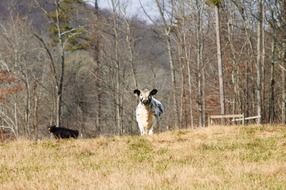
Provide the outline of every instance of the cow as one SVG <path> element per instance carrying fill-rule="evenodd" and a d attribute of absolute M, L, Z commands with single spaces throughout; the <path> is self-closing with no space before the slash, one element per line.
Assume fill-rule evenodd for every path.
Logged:
<path fill-rule="evenodd" d="M 53 134 L 53 135 L 56 139 L 60 139 L 75 138 L 75 139 L 77 138 L 79 134 L 78 130 L 74 130 L 62 127 L 56 127 L 54 124 L 53 126 L 49 126 L 48 129 L 51 134 Z"/>
<path fill-rule="evenodd" d="M 139 99 L 139 102 L 136 108 L 136 121 L 137 121 L 141 136 L 142 135 L 152 135 L 153 133 L 153 129 L 158 126 L 159 122 L 159 118 L 164 111 L 164 108 L 160 101 L 159 101 L 153 97 L 159 91 L 156 89 L 151 90 L 146 89 L 142 90 L 136 89 L 135 88 L 134 93 Z"/>

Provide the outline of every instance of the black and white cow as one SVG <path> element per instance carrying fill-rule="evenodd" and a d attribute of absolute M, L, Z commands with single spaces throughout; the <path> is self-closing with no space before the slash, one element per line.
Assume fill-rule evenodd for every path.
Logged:
<path fill-rule="evenodd" d="M 146 89 L 142 90 L 136 89 L 135 91 L 134 89 L 134 94 L 138 96 L 139 100 L 139 102 L 136 108 L 136 119 L 141 135 L 147 135 L 145 134 L 152 135 L 153 133 L 153 129 L 158 126 L 159 122 L 159 118 L 164 111 L 164 108 L 160 101 L 159 101 L 153 97 L 159 91 L 156 89 L 151 90 Z"/>

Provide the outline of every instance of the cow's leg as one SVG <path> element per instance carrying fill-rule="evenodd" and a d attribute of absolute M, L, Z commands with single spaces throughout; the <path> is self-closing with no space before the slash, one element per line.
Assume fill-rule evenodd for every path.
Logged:
<path fill-rule="evenodd" d="M 143 134 L 141 135 L 147 135 L 148 133 L 147 134 L 148 131 L 146 127 L 144 127 L 143 130 Z"/>
<path fill-rule="evenodd" d="M 138 123 L 138 126 L 140 131 L 140 135 L 144 135 L 144 126 L 142 124 Z"/>
<path fill-rule="evenodd" d="M 149 135 L 153 135 L 153 127 L 149 129 L 148 134 Z"/>
<path fill-rule="evenodd" d="M 154 117 L 153 120 L 152 124 L 149 130 L 148 131 L 148 135 L 153 135 L 153 129 L 157 127 L 157 118 Z"/>

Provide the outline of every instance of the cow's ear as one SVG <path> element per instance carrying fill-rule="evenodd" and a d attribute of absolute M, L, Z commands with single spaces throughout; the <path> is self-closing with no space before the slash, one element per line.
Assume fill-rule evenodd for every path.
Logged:
<path fill-rule="evenodd" d="M 157 89 L 153 89 L 150 93 L 151 96 L 155 96 L 153 95 L 157 94 L 158 90 Z"/>
<path fill-rule="evenodd" d="M 139 96 L 141 92 L 139 91 L 141 90 L 136 89 L 133 91 L 134 95 L 135 95 Z"/>

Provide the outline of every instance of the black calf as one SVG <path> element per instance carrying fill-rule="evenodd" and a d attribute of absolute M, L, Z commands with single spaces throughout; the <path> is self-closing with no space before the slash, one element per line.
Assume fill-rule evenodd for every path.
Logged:
<path fill-rule="evenodd" d="M 48 128 L 49 132 L 53 134 L 56 139 L 73 138 L 77 138 L 79 134 L 78 130 L 74 130 L 66 128 L 53 126 L 49 126 Z"/>

